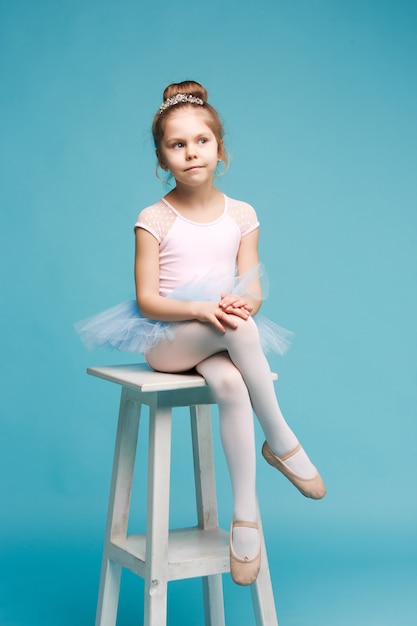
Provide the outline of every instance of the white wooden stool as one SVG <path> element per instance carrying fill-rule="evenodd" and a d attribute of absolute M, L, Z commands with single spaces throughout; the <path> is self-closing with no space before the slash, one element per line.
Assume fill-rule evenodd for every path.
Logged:
<path fill-rule="evenodd" d="M 202 576 L 206 626 L 225 626 L 222 575 L 229 572 L 229 532 L 219 528 L 218 521 L 211 422 L 209 405 L 215 401 L 204 378 L 196 374 L 169 374 L 153 372 L 146 364 L 88 368 L 88 374 L 122 385 L 120 409 L 113 468 L 96 619 L 96 626 L 116 626 L 122 566 L 145 579 L 144 626 L 165 626 L 167 618 L 167 586 L 170 581 Z M 169 530 L 169 520 L 171 430 L 172 408 L 190 406 L 198 527 Z M 127 534 L 128 523 L 141 405 L 149 405 L 149 435 L 146 534 Z M 261 531 L 261 569 L 257 580 L 251 587 L 256 626 L 278 626 L 264 539 Z"/>

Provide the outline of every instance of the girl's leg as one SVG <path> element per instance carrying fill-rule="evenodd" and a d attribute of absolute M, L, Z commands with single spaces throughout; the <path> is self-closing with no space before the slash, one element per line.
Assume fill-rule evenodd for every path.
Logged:
<path fill-rule="evenodd" d="M 233 520 L 239 521 L 257 522 L 256 475 L 256 459 L 253 414 L 249 392 L 240 372 L 232 362 L 227 352 L 223 351 L 204 357 L 213 350 L 207 348 L 206 327 L 202 324 L 185 325 L 186 333 L 182 333 L 183 327 L 179 327 L 173 341 L 162 342 L 162 350 L 154 350 L 147 355 L 148 363 L 156 369 L 167 371 L 181 371 L 189 369 L 195 365 L 197 370 L 206 379 L 212 390 L 218 404 L 220 421 L 220 435 L 230 475 L 233 494 Z M 251 559 L 256 556 L 259 544 L 258 531 L 252 528 L 238 527 L 233 530 L 233 544 L 235 552 L 242 557 L 247 556 Z"/>
<path fill-rule="evenodd" d="M 249 393 L 240 373 L 230 359 L 226 351 L 209 357 L 198 364 L 196 368 L 205 378 L 213 391 L 219 408 L 221 439 L 230 474 L 233 494 L 233 520 L 257 522 L 256 479 L 256 460 L 253 415 Z M 246 554 L 250 559 L 256 556 L 258 549 L 258 531 L 252 528 L 238 527 L 233 530 L 233 544 L 235 552 L 243 558 Z"/>
<path fill-rule="evenodd" d="M 196 321 L 185 322 L 177 325 L 174 338 L 163 340 L 147 354 L 148 363 L 156 370 L 175 372 L 191 369 L 210 356 L 223 351 L 227 351 L 231 360 L 241 374 L 247 388 L 253 408 L 259 420 L 269 445 L 274 453 L 280 456 L 294 449 L 298 442 L 296 437 L 287 424 L 282 414 L 277 400 L 269 366 L 261 347 L 257 328 L 253 319 L 244 320 L 236 318 L 238 327 L 234 329 L 229 328 L 222 334 L 210 325 Z M 316 470 L 302 448 L 285 463 L 295 472 L 306 479 L 316 475 Z"/>

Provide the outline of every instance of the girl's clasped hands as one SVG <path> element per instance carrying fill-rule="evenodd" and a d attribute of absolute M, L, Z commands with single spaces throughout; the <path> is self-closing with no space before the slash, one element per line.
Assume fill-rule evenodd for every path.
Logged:
<path fill-rule="evenodd" d="M 234 329 L 238 327 L 237 317 L 247 321 L 251 315 L 253 308 L 250 304 L 241 297 L 237 295 L 229 294 L 222 294 L 219 302 L 210 301 L 206 302 L 200 302 L 196 303 L 197 307 L 196 314 L 196 319 L 202 322 L 211 323 L 215 328 L 221 332 L 225 332 L 227 327 Z"/>

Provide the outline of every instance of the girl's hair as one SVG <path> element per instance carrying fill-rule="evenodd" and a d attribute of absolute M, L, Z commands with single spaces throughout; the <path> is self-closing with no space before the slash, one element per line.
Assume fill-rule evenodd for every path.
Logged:
<path fill-rule="evenodd" d="M 225 172 L 228 167 L 228 156 L 224 146 L 224 132 L 223 125 L 215 108 L 207 102 L 208 95 L 206 89 L 200 84 L 194 81 L 184 81 L 179 83 L 174 83 L 167 86 L 163 93 L 163 102 L 180 94 L 197 98 L 203 101 L 202 105 L 197 103 L 180 101 L 173 105 L 166 108 L 161 112 L 159 111 L 155 114 L 152 126 L 152 132 L 156 150 L 160 149 L 161 142 L 163 137 L 165 122 L 173 111 L 186 107 L 195 107 L 202 110 L 206 115 L 206 123 L 214 134 L 218 143 L 220 153 L 225 166 Z"/>

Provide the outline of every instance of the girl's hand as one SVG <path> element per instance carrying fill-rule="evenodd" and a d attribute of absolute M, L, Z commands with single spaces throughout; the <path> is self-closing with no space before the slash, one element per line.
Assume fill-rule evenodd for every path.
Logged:
<path fill-rule="evenodd" d="M 238 307 L 234 308 L 230 303 L 225 311 L 223 306 L 220 306 L 220 303 L 210 301 L 208 302 L 195 302 L 194 318 L 202 322 L 211 323 L 215 328 L 224 333 L 227 327 L 235 329 L 238 325 L 234 318 L 237 316 L 247 320 L 250 314 L 244 307 Z"/>
<path fill-rule="evenodd" d="M 224 311 L 229 314 L 236 315 L 244 319 L 248 319 L 253 309 L 253 307 L 249 304 L 241 297 L 236 295 L 230 294 L 222 294 L 219 304 L 220 308 Z"/>

